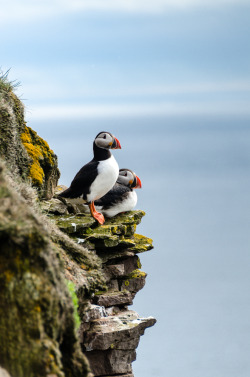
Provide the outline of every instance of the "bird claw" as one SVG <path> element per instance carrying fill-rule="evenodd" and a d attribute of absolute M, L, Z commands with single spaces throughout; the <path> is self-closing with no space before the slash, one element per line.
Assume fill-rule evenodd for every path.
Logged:
<path fill-rule="evenodd" d="M 105 221 L 105 219 L 103 215 L 101 213 L 97 212 L 96 213 L 91 215 L 97 220 L 99 224 L 103 225 Z"/>

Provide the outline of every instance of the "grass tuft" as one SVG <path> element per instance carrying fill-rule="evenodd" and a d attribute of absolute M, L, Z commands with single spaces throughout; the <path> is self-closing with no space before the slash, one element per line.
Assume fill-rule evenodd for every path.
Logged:
<path fill-rule="evenodd" d="M 15 80 L 11 81 L 8 78 L 8 74 L 9 76 L 10 69 L 3 73 L 0 69 L 0 91 L 3 92 L 9 92 L 13 91 L 18 87 L 20 86 L 20 82 L 19 82 Z"/>

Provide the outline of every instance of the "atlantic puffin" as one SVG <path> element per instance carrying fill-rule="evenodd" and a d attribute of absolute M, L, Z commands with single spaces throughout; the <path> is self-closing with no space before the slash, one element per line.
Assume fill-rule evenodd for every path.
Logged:
<path fill-rule="evenodd" d="M 104 196 L 115 184 L 119 173 L 119 168 L 117 163 L 110 151 L 110 149 L 121 149 L 121 145 L 118 139 L 114 137 L 110 132 L 102 131 L 95 137 L 93 144 L 93 150 L 94 156 L 92 160 L 81 168 L 72 181 L 70 187 L 58 195 L 60 197 L 67 198 L 73 203 L 87 203 L 93 217 L 102 225 L 105 221 L 104 216 L 96 211 L 94 201 Z"/>
<path fill-rule="evenodd" d="M 111 190 L 105 195 L 101 198 L 95 202 L 96 208 L 103 214 L 107 217 L 112 217 L 119 213 L 123 212 L 130 211 L 134 208 L 137 202 L 137 194 L 133 189 L 137 188 L 141 188 L 141 181 L 132 170 L 128 169 L 120 169 L 118 178 L 115 184 Z"/>

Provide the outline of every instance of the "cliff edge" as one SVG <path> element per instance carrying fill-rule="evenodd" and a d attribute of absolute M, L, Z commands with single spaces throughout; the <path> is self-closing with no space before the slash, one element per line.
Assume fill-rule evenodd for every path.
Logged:
<path fill-rule="evenodd" d="M 25 123 L 23 105 L 13 92 L 13 88 L 5 76 L 0 77 L 0 375 L 15 377 L 89 377 L 94 376 L 133 377 L 131 362 L 137 357 L 135 351 L 138 345 L 140 337 L 147 327 L 154 325 L 155 318 L 143 318 L 129 308 L 136 294 L 145 285 L 146 273 L 141 270 L 139 254 L 152 249 L 152 240 L 136 233 L 136 228 L 145 214 L 143 211 L 131 211 L 108 220 L 101 226 L 87 213 L 81 208 L 60 200 L 54 195 L 61 188 L 56 186 L 60 175 L 56 156 L 45 141 Z"/>

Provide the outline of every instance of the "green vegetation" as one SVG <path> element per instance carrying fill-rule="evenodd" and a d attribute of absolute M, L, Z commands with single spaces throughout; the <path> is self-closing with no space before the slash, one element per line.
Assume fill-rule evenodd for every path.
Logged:
<path fill-rule="evenodd" d="M 66 279 L 66 284 L 71 295 L 74 308 L 74 316 L 76 328 L 77 330 L 80 326 L 81 321 L 78 312 L 78 299 L 75 290 L 75 284 L 71 281 Z"/>
<path fill-rule="evenodd" d="M 10 70 L 4 73 L 0 70 L 0 92 L 10 92 L 15 90 L 20 84 L 20 82 L 15 81 L 17 80 L 11 81 L 8 79 L 8 75 Z"/>

